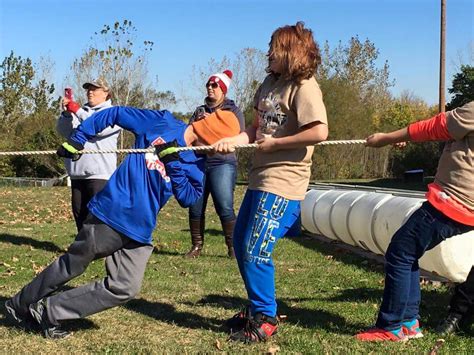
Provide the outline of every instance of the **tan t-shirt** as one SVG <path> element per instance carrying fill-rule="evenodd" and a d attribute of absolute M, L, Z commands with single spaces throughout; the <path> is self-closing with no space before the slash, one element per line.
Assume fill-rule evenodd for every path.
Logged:
<path fill-rule="evenodd" d="M 446 122 L 448 131 L 455 140 L 447 142 L 444 149 L 438 165 L 437 173 L 435 177 L 435 183 L 441 186 L 448 195 L 452 196 L 470 209 L 474 211 L 474 100 L 463 106 L 446 113 Z"/>
<path fill-rule="evenodd" d="M 320 88 L 314 77 L 298 83 L 269 75 L 258 89 L 254 99 L 254 106 L 258 113 L 257 139 L 261 138 L 265 133 L 277 137 L 283 137 L 296 134 L 300 128 L 310 123 L 317 122 L 327 124 L 326 108 L 323 102 Z M 313 146 L 301 148 L 284 150 L 267 153 L 256 150 L 249 178 L 249 189 L 265 191 L 293 200 L 303 200 L 309 183 L 313 150 Z"/>

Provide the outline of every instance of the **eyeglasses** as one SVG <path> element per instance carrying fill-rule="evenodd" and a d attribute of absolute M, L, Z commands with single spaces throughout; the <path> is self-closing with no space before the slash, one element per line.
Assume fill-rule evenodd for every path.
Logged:
<path fill-rule="evenodd" d="M 214 89 L 218 88 L 219 87 L 218 83 L 214 82 L 209 82 L 206 84 L 206 88 L 209 87 L 213 88 Z"/>

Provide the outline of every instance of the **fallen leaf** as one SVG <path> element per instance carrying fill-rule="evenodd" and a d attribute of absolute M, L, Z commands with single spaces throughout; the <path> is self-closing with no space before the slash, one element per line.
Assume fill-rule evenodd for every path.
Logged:
<path fill-rule="evenodd" d="M 440 339 L 436 340 L 434 347 L 430 350 L 429 355 L 434 355 L 438 354 L 438 350 L 442 347 L 445 342 L 445 340 L 443 339 Z"/>
<path fill-rule="evenodd" d="M 276 354 L 279 350 L 280 352 L 280 347 L 276 345 L 274 345 L 269 348 L 268 349 L 266 353 L 268 355 L 272 355 Z"/>
<path fill-rule="evenodd" d="M 223 350 L 220 342 L 217 338 L 215 344 L 215 345 L 217 349 L 221 351 Z"/>

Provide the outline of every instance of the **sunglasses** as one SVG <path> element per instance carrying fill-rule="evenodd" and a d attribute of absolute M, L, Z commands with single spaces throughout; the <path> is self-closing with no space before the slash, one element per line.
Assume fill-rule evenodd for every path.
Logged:
<path fill-rule="evenodd" d="M 206 88 L 209 87 L 213 88 L 214 89 L 218 88 L 219 87 L 218 83 L 213 82 L 209 82 L 206 84 Z"/>

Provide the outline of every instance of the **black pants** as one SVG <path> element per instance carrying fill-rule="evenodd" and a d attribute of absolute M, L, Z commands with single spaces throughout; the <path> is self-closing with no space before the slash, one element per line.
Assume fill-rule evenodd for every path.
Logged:
<path fill-rule="evenodd" d="M 464 316 L 470 313 L 474 314 L 474 266 L 470 272 L 465 282 L 464 282 L 455 287 L 455 293 L 450 303 L 450 312 L 459 315 Z"/>
<path fill-rule="evenodd" d="M 98 179 L 71 179 L 71 186 L 72 194 L 71 198 L 72 208 L 73 214 L 78 231 L 82 230 L 83 223 L 88 215 L 89 211 L 88 210 L 87 205 L 93 196 L 103 189 L 106 184 L 108 180 Z"/>

